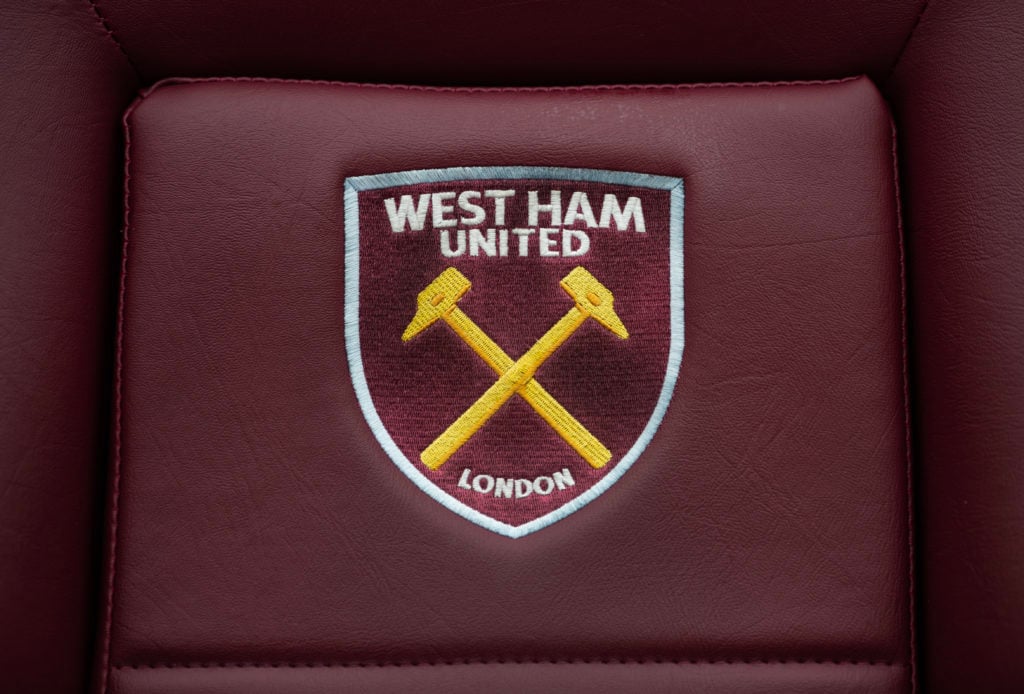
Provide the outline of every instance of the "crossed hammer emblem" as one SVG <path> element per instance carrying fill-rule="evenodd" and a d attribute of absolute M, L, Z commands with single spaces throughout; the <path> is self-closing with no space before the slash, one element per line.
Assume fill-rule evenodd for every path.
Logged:
<path fill-rule="evenodd" d="M 628 331 L 613 308 L 614 295 L 583 267 L 576 267 L 560 281 L 560 286 L 576 304 L 525 353 L 515 361 L 458 307 L 458 302 L 471 287 L 471 282 L 455 268 L 448 268 L 418 294 L 416 314 L 402 335 L 402 341 L 408 341 L 439 320 L 443 320 L 499 375 L 499 379 L 421 453 L 421 460 L 431 471 L 439 468 L 514 395 L 518 394 L 581 456 L 594 468 L 602 468 L 611 458 L 611 452 L 534 379 L 535 372 L 589 317 L 623 340 L 629 337 Z"/>

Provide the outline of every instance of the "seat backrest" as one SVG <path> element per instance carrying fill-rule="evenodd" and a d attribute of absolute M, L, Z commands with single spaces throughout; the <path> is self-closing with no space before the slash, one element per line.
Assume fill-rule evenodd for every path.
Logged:
<path fill-rule="evenodd" d="M 322 691 L 403 688 L 751 691 L 1017 691 L 1024 682 L 1024 563 L 1021 559 L 1024 353 L 1020 173 L 1024 9 L 1009 0 L 716 3 L 314 3 L 67 0 L 44 7 L 0 1 L 2 188 L 0 297 L 0 691 Z"/>

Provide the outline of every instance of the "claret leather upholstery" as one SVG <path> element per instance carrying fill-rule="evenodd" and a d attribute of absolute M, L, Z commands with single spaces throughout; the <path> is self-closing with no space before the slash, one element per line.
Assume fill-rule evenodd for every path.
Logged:
<path fill-rule="evenodd" d="M 1024 84 L 1024 8 L 1011 0 L 858 0 L 854 2 L 359 2 L 0 0 L 0 375 L 0 692 L 669 691 L 706 692 L 1014 692 L 1024 690 L 1024 191 Z"/>

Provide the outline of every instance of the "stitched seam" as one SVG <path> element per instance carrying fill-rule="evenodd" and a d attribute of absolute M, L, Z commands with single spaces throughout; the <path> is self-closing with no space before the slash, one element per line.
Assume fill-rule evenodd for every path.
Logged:
<path fill-rule="evenodd" d="M 95 0 L 87 0 L 95 16 L 105 33 L 124 56 L 137 77 L 141 80 L 141 74 L 137 66 L 123 45 L 120 41 L 106 17 L 101 12 Z"/>
<path fill-rule="evenodd" d="M 147 96 L 160 87 L 183 84 L 228 82 L 240 83 L 296 84 L 377 89 L 393 91 L 405 91 L 439 93 L 528 93 L 666 91 L 676 91 L 709 88 L 756 88 L 818 86 L 836 85 L 863 79 L 863 74 L 827 80 L 739 82 L 720 82 L 677 84 L 636 84 L 539 87 L 461 87 L 366 83 L 340 81 L 257 77 L 232 77 L 168 78 L 157 82 L 145 91 L 142 96 Z"/>
<path fill-rule="evenodd" d="M 928 7 L 930 0 L 925 0 L 922 3 L 914 22 L 910 29 L 899 50 L 893 63 L 887 72 L 884 82 L 886 82 L 890 79 L 900 63 L 912 39 L 915 34 Z"/>
<path fill-rule="evenodd" d="M 898 155 L 898 142 L 895 122 L 890 115 L 890 123 L 892 143 L 893 188 L 895 201 L 899 263 L 900 291 L 902 389 L 904 416 L 907 502 L 908 582 L 908 642 L 911 688 L 912 693 L 917 691 L 915 601 L 914 513 L 913 494 L 913 464 L 909 392 L 907 296 L 906 260 Z"/>
<path fill-rule="evenodd" d="M 803 665 L 904 667 L 903 663 L 878 660 L 778 659 L 723 658 L 717 659 L 596 657 L 592 658 L 545 658 L 510 657 L 506 658 L 476 658 L 433 660 L 325 662 L 321 661 L 275 661 L 269 662 L 249 661 L 161 662 L 145 662 L 117 664 L 112 667 L 119 670 L 161 669 L 224 669 L 241 668 L 300 669 L 335 668 L 441 667 L 448 666 L 485 665 L 503 664 L 508 665 L 580 665 L 643 665 L 654 664 L 677 665 L 740 665 L 744 664 L 763 665 Z"/>
<path fill-rule="evenodd" d="M 376 84 L 319 80 L 252 77 L 171 78 L 158 81 L 143 91 L 125 113 L 122 120 L 125 136 L 123 239 L 115 369 L 115 400 L 114 463 L 108 536 L 110 550 L 99 692 L 107 694 L 112 670 L 156 668 L 343 668 L 441 666 L 484 664 L 672 664 L 676 665 L 761 664 L 789 665 L 800 664 L 904 667 L 903 663 L 886 660 L 824 659 L 816 658 L 770 659 L 732 658 L 717 659 L 596 657 L 592 658 L 509 658 L 379 662 L 367 661 L 337 662 L 164 662 L 115 664 L 111 662 L 111 648 L 116 568 L 121 464 L 124 378 L 123 374 L 124 328 L 129 241 L 130 211 L 131 115 L 145 99 L 160 87 L 178 84 L 227 82 L 318 85 L 407 91 L 469 93 L 536 92 L 588 92 L 675 91 L 706 88 L 752 88 L 838 85 L 859 80 L 864 76 L 849 76 L 827 80 L 698 83 L 674 85 L 604 85 L 553 87 L 458 87 Z M 906 377 L 905 283 L 903 283 L 903 310 L 904 396 L 905 416 L 909 422 Z M 901 282 L 903 277 L 903 241 L 897 181 L 897 220 L 899 231 Z M 914 674 L 913 622 L 911 618 L 911 678 Z M 107 24 L 93 5 L 98 16 L 117 43 Z M 909 461 L 909 423 L 906 427 Z M 913 578 L 913 565 L 911 561 L 911 582 Z"/>
<path fill-rule="evenodd" d="M 125 307 L 127 291 L 127 276 L 129 243 L 131 176 L 131 137 L 130 116 L 141 101 L 141 96 L 126 111 L 122 119 L 125 141 L 122 230 L 123 234 L 117 327 L 115 367 L 115 384 L 113 460 L 113 470 L 111 487 L 110 518 L 108 522 L 108 541 L 110 549 L 107 571 L 106 600 L 103 631 L 103 642 L 101 658 L 99 691 L 106 694 L 111 667 L 111 650 L 115 581 L 117 558 L 120 482 L 121 471 L 123 403 L 124 384 L 123 369 Z"/>

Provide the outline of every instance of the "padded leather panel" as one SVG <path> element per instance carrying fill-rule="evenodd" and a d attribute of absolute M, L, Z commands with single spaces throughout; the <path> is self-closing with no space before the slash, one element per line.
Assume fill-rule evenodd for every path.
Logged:
<path fill-rule="evenodd" d="M 109 40 L 86 3 L 0 2 L 0 307 L 0 692 L 80 692 L 92 660 L 101 558 L 102 477 L 108 458 L 105 447 L 116 291 L 116 231 L 120 223 L 119 118 L 135 89 L 135 78 L 123 56 Z"/>
<path fill-rule="evenodd" d="M 161 85 L 129 116 L 129 192 L 115 472 L 117 494 L 110 663 L 118 691 L 149 691 L 187 678 L 190 668 L 134 669 L 140 665 L 198 665 L 198 691 L 248 691 L 246 663 L 386 664 L 453 660 L 655 658 L 680 661 L 651 680 L 724 692 L 761 682 L 766 669 L 802 686 L 892 691 L 908 686 L 907 524 L 900 273 L 891 130 L 885 105 L 869 81 L 861 79 L 821 84 L 687 88 L 476 91 L 371 88 L 326 84 L 220 81 Z M 496 536 L 451 514 L 414 488 L 381 451 L 358 411 L 347 370 L 343 337 L 342 180 L 347 176 L 417 168 L 493 164 L 590 167 L 685 177 L 687 348 L 675 399 L 657 436 L 631 471 L 598 501 L 554 526 L 517 541 Z M 359 668 L 281 669 L 272 681 L 318 688 L 370 682 Z M 534 683 L 557 688 L 565 670 L 520 664 Z M 607 669 L 588 665 L 571 670 L 580 683 L 606 681 Z M 712 678 L 693 659 L 734 674 Z"/>
<path fill-rule="evenodd" d="M 838 2 L 720 0 L 716 2 L 637 0 L 563 0 L 559 2 L 524 3 L 501 0 L 447 0 L 435 3 L 383 0 L 371 2 L 306 2 L 283 5 L 275 0 L 96 0 L 96 5 L 145 77 L 251 75 L 425 84 L 524 85 L 630 82 L 665 83 L 702 80 L 819 78 L 868 73 L 881 78 L 894 63 L 925 1 L 861 0 Z"/>
<path fill-rule="evenodd" d="M 619 694 L 623 692 L 686 692 L 690 694 L 779 694 L 863 694 L 867 692 L 887 694 L 906 691 L 896 665 L 881 663 L 874 665 L 831 663 L 734 663 L 683 663 L 549 663 L 531 664 L 502 663 L 353 668 L 312 667 L 145 668 L 120 672 L 112 692 L 139 694 L 221 694 L 225 692 L 243 692 L 247 694 L 333 694 L 338 691 L 387 692 L 433 691 L 454 694 L 475 694 L 482 691 L 512 694 L 543 691 L 588 694 Z"/>
<path fill-rule="evenodd" d="M 911 315 L 917 431 L 916 450 L 922 530 L 917 545 L 924 577 L 920 587 L 926 691 L 939 693 L 971 691 L 1018 692 L 1024 690 L 1024 454 L 1024 187 L 1024 147 L 1020 114 L 1024 112 L 1024 4 L 1007 0 L 932 0 L 890 86 L 901 121 L 911 245 L 909 249 L 912 309 Z"/>

